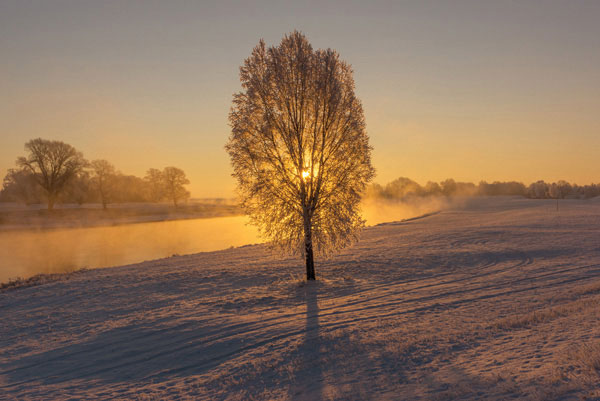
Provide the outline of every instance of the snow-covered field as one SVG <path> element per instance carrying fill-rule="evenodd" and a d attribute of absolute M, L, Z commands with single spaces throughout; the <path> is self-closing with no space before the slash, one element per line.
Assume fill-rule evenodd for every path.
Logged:
<path fill-rule="evenodd" d="M 293 399 L 308 400 L 331 399 L 439 400 L 450 399 L 600 399 L 600 198 L 588 201 L 561 201 L 558 213 L 555 202 L 513 198 L 477 199 L 468 205 L 410 221 L 384 224 L 366 229 L 360 242 L 327 261 L 317 260 L 318 282 L 304 284 L 301 260 L 271 255 L 262 245 L 157 260 L 129 266 L 76 273 L 43 285 L 0 293 L 0 399 Z"/>

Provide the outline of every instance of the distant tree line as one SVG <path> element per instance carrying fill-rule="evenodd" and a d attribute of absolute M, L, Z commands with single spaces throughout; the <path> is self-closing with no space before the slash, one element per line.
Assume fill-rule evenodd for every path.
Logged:
<path fill-rule="evenodd" d="M 543 181 L 538 181 L 528 186 L 522 183 L 513 181 L 507 182 L 497 182 L 489 183 L 482 181 L 478 184 L 466 182 L 457 182 L 451 178 L 440 182 L 428 182 L 423 186 L 406 177 L 401 177 L 384 186 L 377 184 L 373 184 L 368 187 L 366 197 L 393 199 L 400 199 L 408 197 L 445 196 L 486 196 L 517 195 L 537 199 L 559 199 L 570 198 L 585 199 L 600 196 L 600 184 L 581 185 L 571 184 L 565 181 L 559 181 L 555 183 L 547 183 Z"/>
<path fill-rule="evenodd" d="M 176 167 L 166 167 L 162 170 L 152 168 L 148 170 L 144 178 L 121 173 L 107 160 L 99 160 L 87 161 L 82 154 L 70 145 L 60 141 L 53 141 L 39 138 L 28 141 L 25 145 L 26 156 L 17 158 L 16 168 L 9 169 L 4 178 L 0 198 L 4 202 L 17 202 L 26 204 L 47 203 L 50 211 L 56 203 L 101 203 L 105 209 L 110 203 L 137 202 L 159 202 L 165 200 L 172 202 L 175 206 L 189 199 L 190 194 L 184 187 L 190 183 L 183 170 Z"/>

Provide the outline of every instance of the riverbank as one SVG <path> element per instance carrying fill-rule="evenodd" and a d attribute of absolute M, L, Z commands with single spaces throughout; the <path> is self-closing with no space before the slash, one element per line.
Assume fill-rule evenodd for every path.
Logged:
<path fill-rule="evenodd" d="M 28 206 L 11 203 L 0 203 L 0 231 L 66 228 L 108 226 L 176 220 L 236 216 L 243 214 L 241 208 L 233 202 L 225 200 L 200 200 L 189 202 L 176 207 L 172 204 L 162 203 L 137 203 L 111 204 L 104 210 L 100 204 L 68 205 L 60 205 L 51 211 L 47 210 L 44 205 L 34 205 Z"/>

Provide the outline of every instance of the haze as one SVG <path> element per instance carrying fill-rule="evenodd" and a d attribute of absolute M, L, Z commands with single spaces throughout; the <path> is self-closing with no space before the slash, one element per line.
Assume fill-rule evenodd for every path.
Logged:
<path fill-rule="evenodd" d="M 240 2 L 7 1 L 0 3 L 0 74 L 2 78 L 0 101 L 0 176 L 4 176 L 29 139 L 40 137 L 65 141 L 83 152 L 88 159 L 107 158 L 125 173 L 143 176 L 147 168 L 177 165 L 188 173 L 192 197 L 232 196 L 234 186 L 228 156 L 222 148 L 229 134 L 227 117 L 233 93 L 239 90 L 238 68 L 261 37 L 271 45 L 292 29 L 302 30 L 316 48 L 334 47 L 354 67 L 357 93 L 363 103 L 380 183 L 403 175 L 423 183 L 452 177 L 462 181 L 518 180 L 527 183 L 540 179 L 554 181 L 562 179 L 583 184 L 599 181 L 600 167 L 597 161 L 600 144 L 600 69 L 600 3 L 592 1 L 494 2 L 465 1 L 443 2 L 280 2 L 274 1 Z"/>

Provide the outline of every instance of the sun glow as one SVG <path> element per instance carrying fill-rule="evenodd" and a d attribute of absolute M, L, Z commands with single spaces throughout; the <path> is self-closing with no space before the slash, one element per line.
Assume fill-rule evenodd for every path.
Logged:
<path fill-rule="evenodd" d="M 309 177 L 310 173 L 307 171 L 303 171 L 302 174 L 302 178 L 305 179 Z"/>

